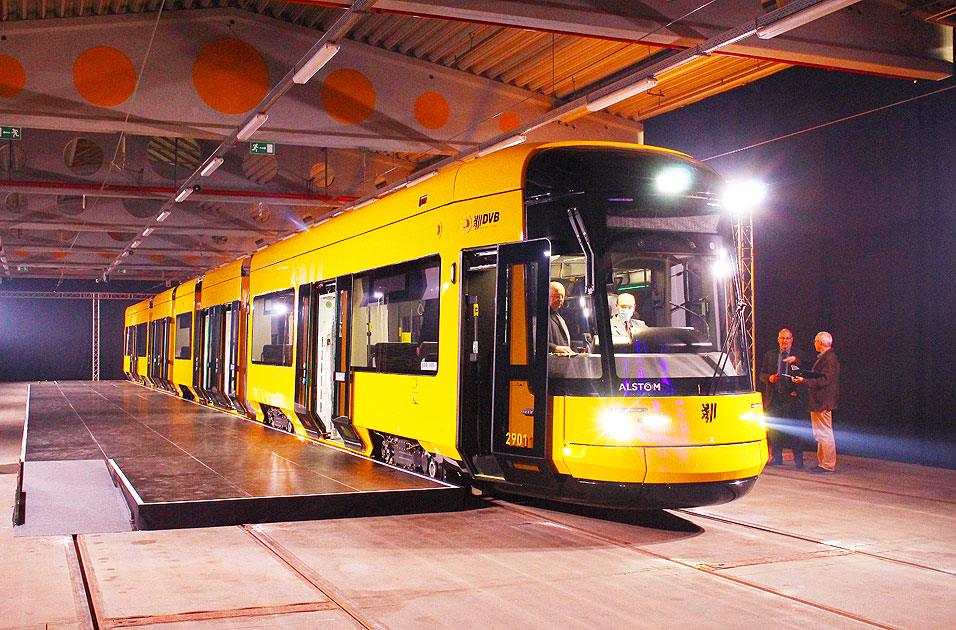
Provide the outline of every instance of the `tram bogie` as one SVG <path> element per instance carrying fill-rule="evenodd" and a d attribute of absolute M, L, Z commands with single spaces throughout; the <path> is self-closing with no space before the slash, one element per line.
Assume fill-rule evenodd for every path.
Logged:
<path fill-rule="evenodd" d="M 172 371 L 169 388 L 285 431 L 358 452 L 434 478 L 455 478 L 487 488 L 581 503 L 622 507 L 678 507 L 730 501 L 748 491 L 768 458 L 760 397 L 754 392 L 736 307 L 732 233 L 718 203 L 719 176 L 701 162 L 667 150 L 610 143 L 556 143 L 516 147 L 449 168 L 420 184 L 329 221 L 190 282 L 170 296 Z M 143 372 L 131 340 L 151 309 L 138 304 L 128 312 L 126 374 L 137 381 Z M 636 303 L 633 321 L 614 323 L 615 301 L 626 293 Z M 193 380 L 183 381 L 181 365 L 188 353 L 193 359 Z M 549 336 L 552 323 L 567 339 L 559 349 Z M 551 292 L 558 284 L 565 303 L 555 306 Z"/>

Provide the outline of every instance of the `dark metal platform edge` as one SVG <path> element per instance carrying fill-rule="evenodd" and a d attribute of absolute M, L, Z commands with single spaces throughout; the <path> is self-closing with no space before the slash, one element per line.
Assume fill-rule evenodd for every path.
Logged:
<path fill-rule="evenodd" d="M 223 499 L 153 503 L 145 503 L 114 460 L 110 459 L 108 468 L 114 482 L 120 489 L 129 507 L 136 529 L 147 530 L 221 526 L 290 521 L 455 511 L 462 509 L 465 493 L 463 488 L 451 485 L 439 488 L 260 497 L 240 497 Z"/>
<path fill-rule="evenodd" d="M 27 438 L 29 425 L 29 412 L 32 384 L 28 386 L 26 402 L 26 406 L 19 459 L 17 469 L 16 492 L 14 502 L 14 509 L 12 517 L 13 526 L 22 526 L 25 522 L 26 496 L 23 490 L 23 483 L 24 467 L 26 459 Z"/>

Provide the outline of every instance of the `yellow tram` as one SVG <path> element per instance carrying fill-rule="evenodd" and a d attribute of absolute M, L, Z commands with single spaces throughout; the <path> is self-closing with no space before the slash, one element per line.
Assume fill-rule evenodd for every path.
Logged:
<path fill-rule="evenodd" d="M 678 507 L 726 502 L 747 493 L 768 459 L 761 399 L 753 390 L 739 316 L 731 222 L 720 206 L 721 179 L 711 168 L 682 154 L 650 147 L 615 143 L 551 143 L 518 146 L 449 167 L 414 185 L 275 244 L 236 264 L 248 274 L 229 272 L 247 282 L 248 300 L 233 287 L 232 326 L 199 324 L 205 337 L 191 335 L 193 361 L 201 348 L 237 365 L 238 377 L 230 388 L 226 371 L 211 373 L 205 383 L 236 394 L 229 402 L 194 390 L 204 402 L 252 415 L 274 427 L 340 445 L 434 477 L 453 476 L 479 486 L 582 503 L 623 507 Z M 549 352 L 550 284 L 559 282 L 567 297 L 559 312 L 573 351 L 570 355 Z M 610 324 L 617 295 L 633 295 L 641 326 L 621 337 Z M 237 333 L 247 346 L 226 356 L 222 350 Z M 138 326 L 142 304 L 127 312 L 128 331 Z M 205 297 L 209 273 L 193 290 Z"/>

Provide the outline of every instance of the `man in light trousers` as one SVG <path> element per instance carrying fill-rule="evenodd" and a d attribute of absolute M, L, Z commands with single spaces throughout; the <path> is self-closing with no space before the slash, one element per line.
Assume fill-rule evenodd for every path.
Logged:
<path fill-rule="evenodd" d="M 808 392 L 808 400 L 813 434 L 818 444 L 818 465 L 810 469 L 813 473 L 832 474 L 836 467 L 836 449 L 832 426 L 832 410 L 838 406 L 840 363 L 832 347 L 833 342 L 832 335 L 824 330 L 816 335 L 814 343 L 818 356 L 810 371 L 822 375 L 814 378 L 795 377 L 792 382 L 805 385 Z"/>

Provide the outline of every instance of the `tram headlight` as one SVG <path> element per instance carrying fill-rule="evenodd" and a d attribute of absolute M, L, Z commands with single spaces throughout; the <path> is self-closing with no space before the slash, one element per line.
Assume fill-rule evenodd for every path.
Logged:
<path fill-rule="evenodd" d="M 645 409 L 636 410 L 618 409 L 611 409 L 603 412 L 600 418 L 601 427 L 604 434 L 616 441 L 626 441 L 637 437 L 638 428 L 658 432 L 665 430 L 670 425 L 671 420 L 668 416 L 657 413 L 647 413 Z"/>
<path fill-rule="evenodd" d="M 766 429 L 765 415 L 763 409 L 763 405 L 760 403 L 753 403 L 750 410 L 740 414 L 740 420 L 748 422 L 758 422 L 762 429 Z"/>
<path fill-rule="evenodd" d="M 651 430 L 658 431 L 666 429 L 671 424 L 671 419 L 665 415 L 654 413 L 649 413 L 640 417 L 640 422 L 642 426 Z"/>
<path fill-rule="evenodd" d="M 624 441 L 633 437 L 635 433 L 635 429 L 632 414 L 620 409 L 605 410 L 600 417 L 600 424 L 604 433 L 617 441 Z"/>

